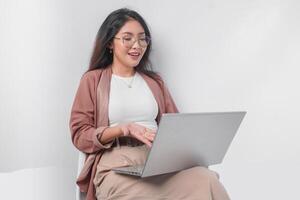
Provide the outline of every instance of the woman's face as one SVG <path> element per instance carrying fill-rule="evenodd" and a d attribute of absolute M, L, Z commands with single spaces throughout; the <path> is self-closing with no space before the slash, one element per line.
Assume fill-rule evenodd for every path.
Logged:
<path fill-rule="evenodd" d="M 142 27 L 138 21 L 132 20 L 128 20 L 114 37 L 111 48 L 113 49 L 113 65 L 117 65 L 120 67 L 136 67 L 139 63 L 143 56 L 147 48 L 148 47 L 142 44 L 145 44 L 145 35 L 143 27 Z"/>

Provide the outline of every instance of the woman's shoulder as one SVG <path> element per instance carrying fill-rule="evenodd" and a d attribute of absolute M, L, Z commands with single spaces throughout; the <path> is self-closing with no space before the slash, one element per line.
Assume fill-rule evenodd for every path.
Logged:
<path fill-rule="evenodd" d="M 165 84 L 164 83 L 162 76 L 157 72 L 154 72 L 152 71 L 150 72 L 143 72 L 142 74 L 147 77 L 159 84 L 161 85 Z"/>
<path fill-rule="evenodd" d="M 81 82 L 84 82 L 90 85 L 98 85 L 102 72 L 107 68 L 103 69 L 96 69 L 90 70 L 84 73 L 81 78 Z"/>
<path fill-rule="evenodd" d="M 95 79 L 99 78 L 99 77 L 103 71 L 105 69 L 94 69 L 92 70 L 87 71 L 82 75 L 82 79 Z"/>
<path fill-rule="evenodd" d="M 96 88 L 99 82 L 101 74 L 103 71 L 103 69 L 96 69 L 87 71 L 81 76 L 80 81 L 80 88 L 83 88 L 88 89 L 86 88 L 94 89 Z"/>

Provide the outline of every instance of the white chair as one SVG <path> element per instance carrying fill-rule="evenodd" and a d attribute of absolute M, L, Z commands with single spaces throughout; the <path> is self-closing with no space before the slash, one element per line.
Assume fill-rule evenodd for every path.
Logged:
<path fill-rule="evenodd" d="M 78 166 L 77 177 L 78 177 L 83 167 L 86 156 L 86 154 L 80 151 L 79 150 Z M 76 185 L 76 200 L 85 200 L 86 198 L 86 194 L 81 192 L 80 191 L 78 185 Z"/>

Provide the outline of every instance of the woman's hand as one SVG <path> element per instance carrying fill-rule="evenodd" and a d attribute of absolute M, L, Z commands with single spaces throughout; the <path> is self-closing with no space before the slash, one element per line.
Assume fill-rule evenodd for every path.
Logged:
<path fill-rule="evenodd" d="M 155 135 L 156 132 L 153 130 L 145 127 L 136 123 L 127 123 L 129 124 L 124 124 L 120 125 L 120 127 L 122 131 L 124 136 L 130 136 L 135 138 L 142 142 L 151 148 Z"/>

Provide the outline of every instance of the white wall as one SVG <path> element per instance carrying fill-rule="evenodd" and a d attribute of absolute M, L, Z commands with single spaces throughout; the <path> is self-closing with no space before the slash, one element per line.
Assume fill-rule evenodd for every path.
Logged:
<path fill-rule="evenodd" d="M 300 37 L 300 4 L 297 0 L 273 1 L 269 0 L 187 1 L 156 0 L 148 1 L 133 0 L 127 1 L 80 1 L 0 0 L 0 7 L 0 172 L 0 193 L 7 195 L 18 179 L 41 181 L 45 179 L 47 183 L 38 190 L 46 193 L 36 192 L 37 187 L 34 181 L 24 181 L 22 199 L 40 199 L 43 194 L 50 199 L 74 199 L 74 193 L 77 159 L 77 152 L 72 145 L 68 128 L 68 123 L 71 105 L 81 74 L 86 70 L 96 33 L 104 19 L 112 10 L 126 6 L 135 9 L 142 14 L 148 23 L 152 32 L 154 44 L 152 58 L 155 68 L 162 73 L 176 101 L 181 112 L 245 110 L 248 112 L 222 164 L 211 167 L 220 173 L 222 181 L 233 199 L 299 199 L 297 183 L 300 178 L 299 167 L 299 132 L 298 119 L 300 96 L 296 86 L 300 84 L 299 75 Z M 9 199 L 20 199 L 20 196 L 14 196 Z"/>

